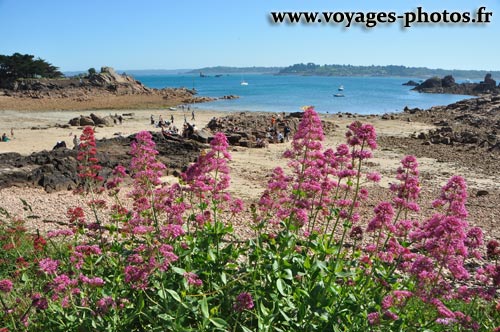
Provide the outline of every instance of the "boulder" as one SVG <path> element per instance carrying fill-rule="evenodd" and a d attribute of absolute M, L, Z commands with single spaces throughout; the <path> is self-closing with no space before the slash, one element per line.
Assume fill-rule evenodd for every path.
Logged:
<path fill-rule="evenodd" d="M 442 80 L 438 77 L 433 77 L 426 80 L 415 88 L 416 89 L 420 91 L 420 90 L 431 89 L 441 88 L 442 86 Z"/>
<path fill-rule="evenodd" d="M 199 142 L 204 143 L 211 143 L 209 142 L 213 139 L 213 135 L 209 132 L 205 130 L 199 130 L 194 133 L 193 134 L 191 138 Z"/>
<path fill-rule="evenodd" d="M 80 117 L 77 117 L 70 119 L 69 124 L 72 126 L 80 126 Z"/>
<path fill-rule="evenodd" d="M 494 89 L 496 86 L 496 82 L 493 78 L 492 80 L 492 76 L 489 72 L 485 77 L 483 83 L 487 85 L 492 89 Z"/>
<path fill-rule="evenodd" d="M 87 116 L 80 116 L 80 126 L 94 126 L 95 124 L 91 117 Z"/>
<path fill-rule="evenodd" d="M 90 116 L 95 125 L 103 125 L 109 127 L 113 126 L 114 124 L 113 118 L 110 116 L 102 117 L 98 116 L 93 113 L 91 113 Z"/>
<path fill-rule="evenodd" d="M 442 87 L 447 88 L 454 87 L 456 84 L 455 80 L 452 75 L 446 75 L 442 80 Z"/>
<path fill-rule="evenodd" d="M 402 84 L 402 85 L 407 86 L 417 86 L 420 84 L 412 80 L 410 80 L 407 82 Z"/>

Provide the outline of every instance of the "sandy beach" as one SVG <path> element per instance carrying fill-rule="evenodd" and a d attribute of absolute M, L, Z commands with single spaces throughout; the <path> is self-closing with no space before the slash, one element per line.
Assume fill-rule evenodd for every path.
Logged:
<path fill-rule="evenodd" d="M 0 132 L 9 134 L 12 127 L 14 131 L 14 138 L 6 143 L 0 143 L 0 153 L 15 152 L 27 155 L 33 152 L 52 149 L 57 141 L 65 141 L 71 148 L 73 135 L 80 135 L 81 131 L 75 127 L 60 128 L 74 117 L 93 113 L 103 116 L 111 114 L 133 114 L 125 116 L 122 124 L 111 127 L 96 128 L 96 138 L 110 138 L 117 135 L 127 136 L 142 130 L 160 131 L 149 123 L 151 114 L 157 120 L 160 115 L 167 120 L 173 115 L 175 124 L 180 125 L 184 120 L 184 112 L 179 109 L 174 111 L 159 108 L 154 109 L 79 111 L 0 111 Z M 471 224 L 482 226 L 489 238 L 500 238 L 500 232 L 496 226 L 500 213 L 500 189 L 496 176 L 473 171 L 457 159 L 457 162 L 443 162 L 431 157 L 419 157 L 422 187 L 421 203 L 423 216 L 427 216 L 431 213 L 430 204 L 438 195 L 440 186 L 444 184 L 449 177 L 456 174 L 465 176 L 468 182 L 470 199 L 468 205 L 470 213 L 469 220 Z M 401 159 L 408 151 L 390 143 L 396 139 L 408 137 L 412 134 L 426 131 L 434 126 L 398 118 L 383 121 L 380 116 L 357 116 L 355 120 L 349 116 L 330 115 L 322 114 L 322 120 L 334 123 L 335 130 L 326 133 L 325 146 L 334 147 L 343 141 L 346 126 L 354 120 L 372 123 L 381 139 L 389 137 L 388 143 L 381 143 L 370 163 L 371 169 L 380 172 L 383 177 L 379 187 L 372 187 L 369 203 L 365 210 L 364 221 L 369 221 L 375 204 L 381 200 L 390 198 L 388 190 L 389 183 L 394 179 L 395 171 Z M 82 199 L 68 191 L 48 193 L 38 188 L 13 187 L 0 190 L 1 206 L 15 216 L 24 217 L 35 214 L 37 216 L 28 220 L 30 228 L 44 230 L 58 228 L 67 221 L 65 215 L 67 207 L 82 203 Z M 231 192 L 249 204 L 257 200 L 265 187 L 270 171 L 277 166 L 286 166 L 287 160 L 282 157 L 284 151 L 291 146 L 289 142 L 281 144 L 270 144 L 268 148 L 256 149 L 241 147 L 231 147 Z M 192 114 L 185 112 L 186 119 L 202 128 L 214 117 L 227 116 L 228 112 L 222 112 L 202 110 L 200 104 L 195 110 L 195 121 L 190 121 Z M 243 214 L 237 220 L 242 235 L 249 230 L 245 226 L 248 221 Z M 476 196 L 479 190 L 488 191 L 488 196 Z M 25 200 L 31 207 L 31 211 L 23 206 L 21 199 Z M 166 182 L 178 181 L 173 177 L 165 177 Z"/>

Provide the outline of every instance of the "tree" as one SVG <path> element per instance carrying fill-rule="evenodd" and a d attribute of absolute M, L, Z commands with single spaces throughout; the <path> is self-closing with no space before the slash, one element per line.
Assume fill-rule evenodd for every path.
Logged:
<path fill-rule="evenodd" d="M 93 68 L 89 68 L 88 71 L 88 75 L 89 77 L 95 75 L 96 73 L 96 69 L 92 67 Z"/>
<path fill-rule="evenodd" d="M 0 55 L 0 83 L 10 82 L 11 81 L 22 78 L 33 78 L 38 76 L 48 78 L 58 78 L 64 76 L 58 69 L 58 68 L 40 58 L 35 59 L 34 55 L 15 53 L 10 56 L 4 55 Z"/>

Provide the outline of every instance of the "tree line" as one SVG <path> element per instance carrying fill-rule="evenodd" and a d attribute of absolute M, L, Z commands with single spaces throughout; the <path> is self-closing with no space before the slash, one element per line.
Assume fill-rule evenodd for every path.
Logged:
<path fill-rule="evenodd" d="M 59 70 L 59 68 L 54 66 L 41 58 L 37 58 L 33 55 L 27 54 L 21 54 L 16 52 L 10 56 L 8 55 L 0 55 L 0 83 L 12 81 L 25 78 L 59 78 L 64 76 Z"/>
<path fill-rule="evenodd" d="M 460 70 L 432 69 L 424 67 L 408 67 L 399 65 L 375 66 L 377 65 L 365 66 L 343 65 L 334 64 L 328 65 L 320 65 L 312 63 L 301 63 L 289 66 L 280 70 L 278 74 L 283 75 L 298 75 L 331 76 L 360 76 L 401 77 L 425 77 L 453 75 L 454 77 L 476 79 L 481 79 L 485 76 L 485 71 L 473 70 Z M 488 71 L 496 76 L 500 76 L 500 72 Z"/>

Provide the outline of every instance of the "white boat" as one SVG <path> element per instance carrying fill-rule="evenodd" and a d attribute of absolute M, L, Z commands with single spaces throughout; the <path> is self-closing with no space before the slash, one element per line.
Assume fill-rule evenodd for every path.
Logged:
<path fill-rule="evenodd" d="M 338 94 L 335 94 L 332 96 L 337 97 L 345 97 L 345 95 L 340 93 L 336 93 Z"/>
<path fill-rule="evenodd" d="M 338 91 L 344 91 L 344 87 L 345 86 L 341 85 L 338 87 Z"/>
<path fill-rule="evenodd" d="M 248 84 L 248 82 L 247 82 L 243 80 L 244 81 L 241 81 L 240 85 L 243 86 L 247 86 Z"/>

